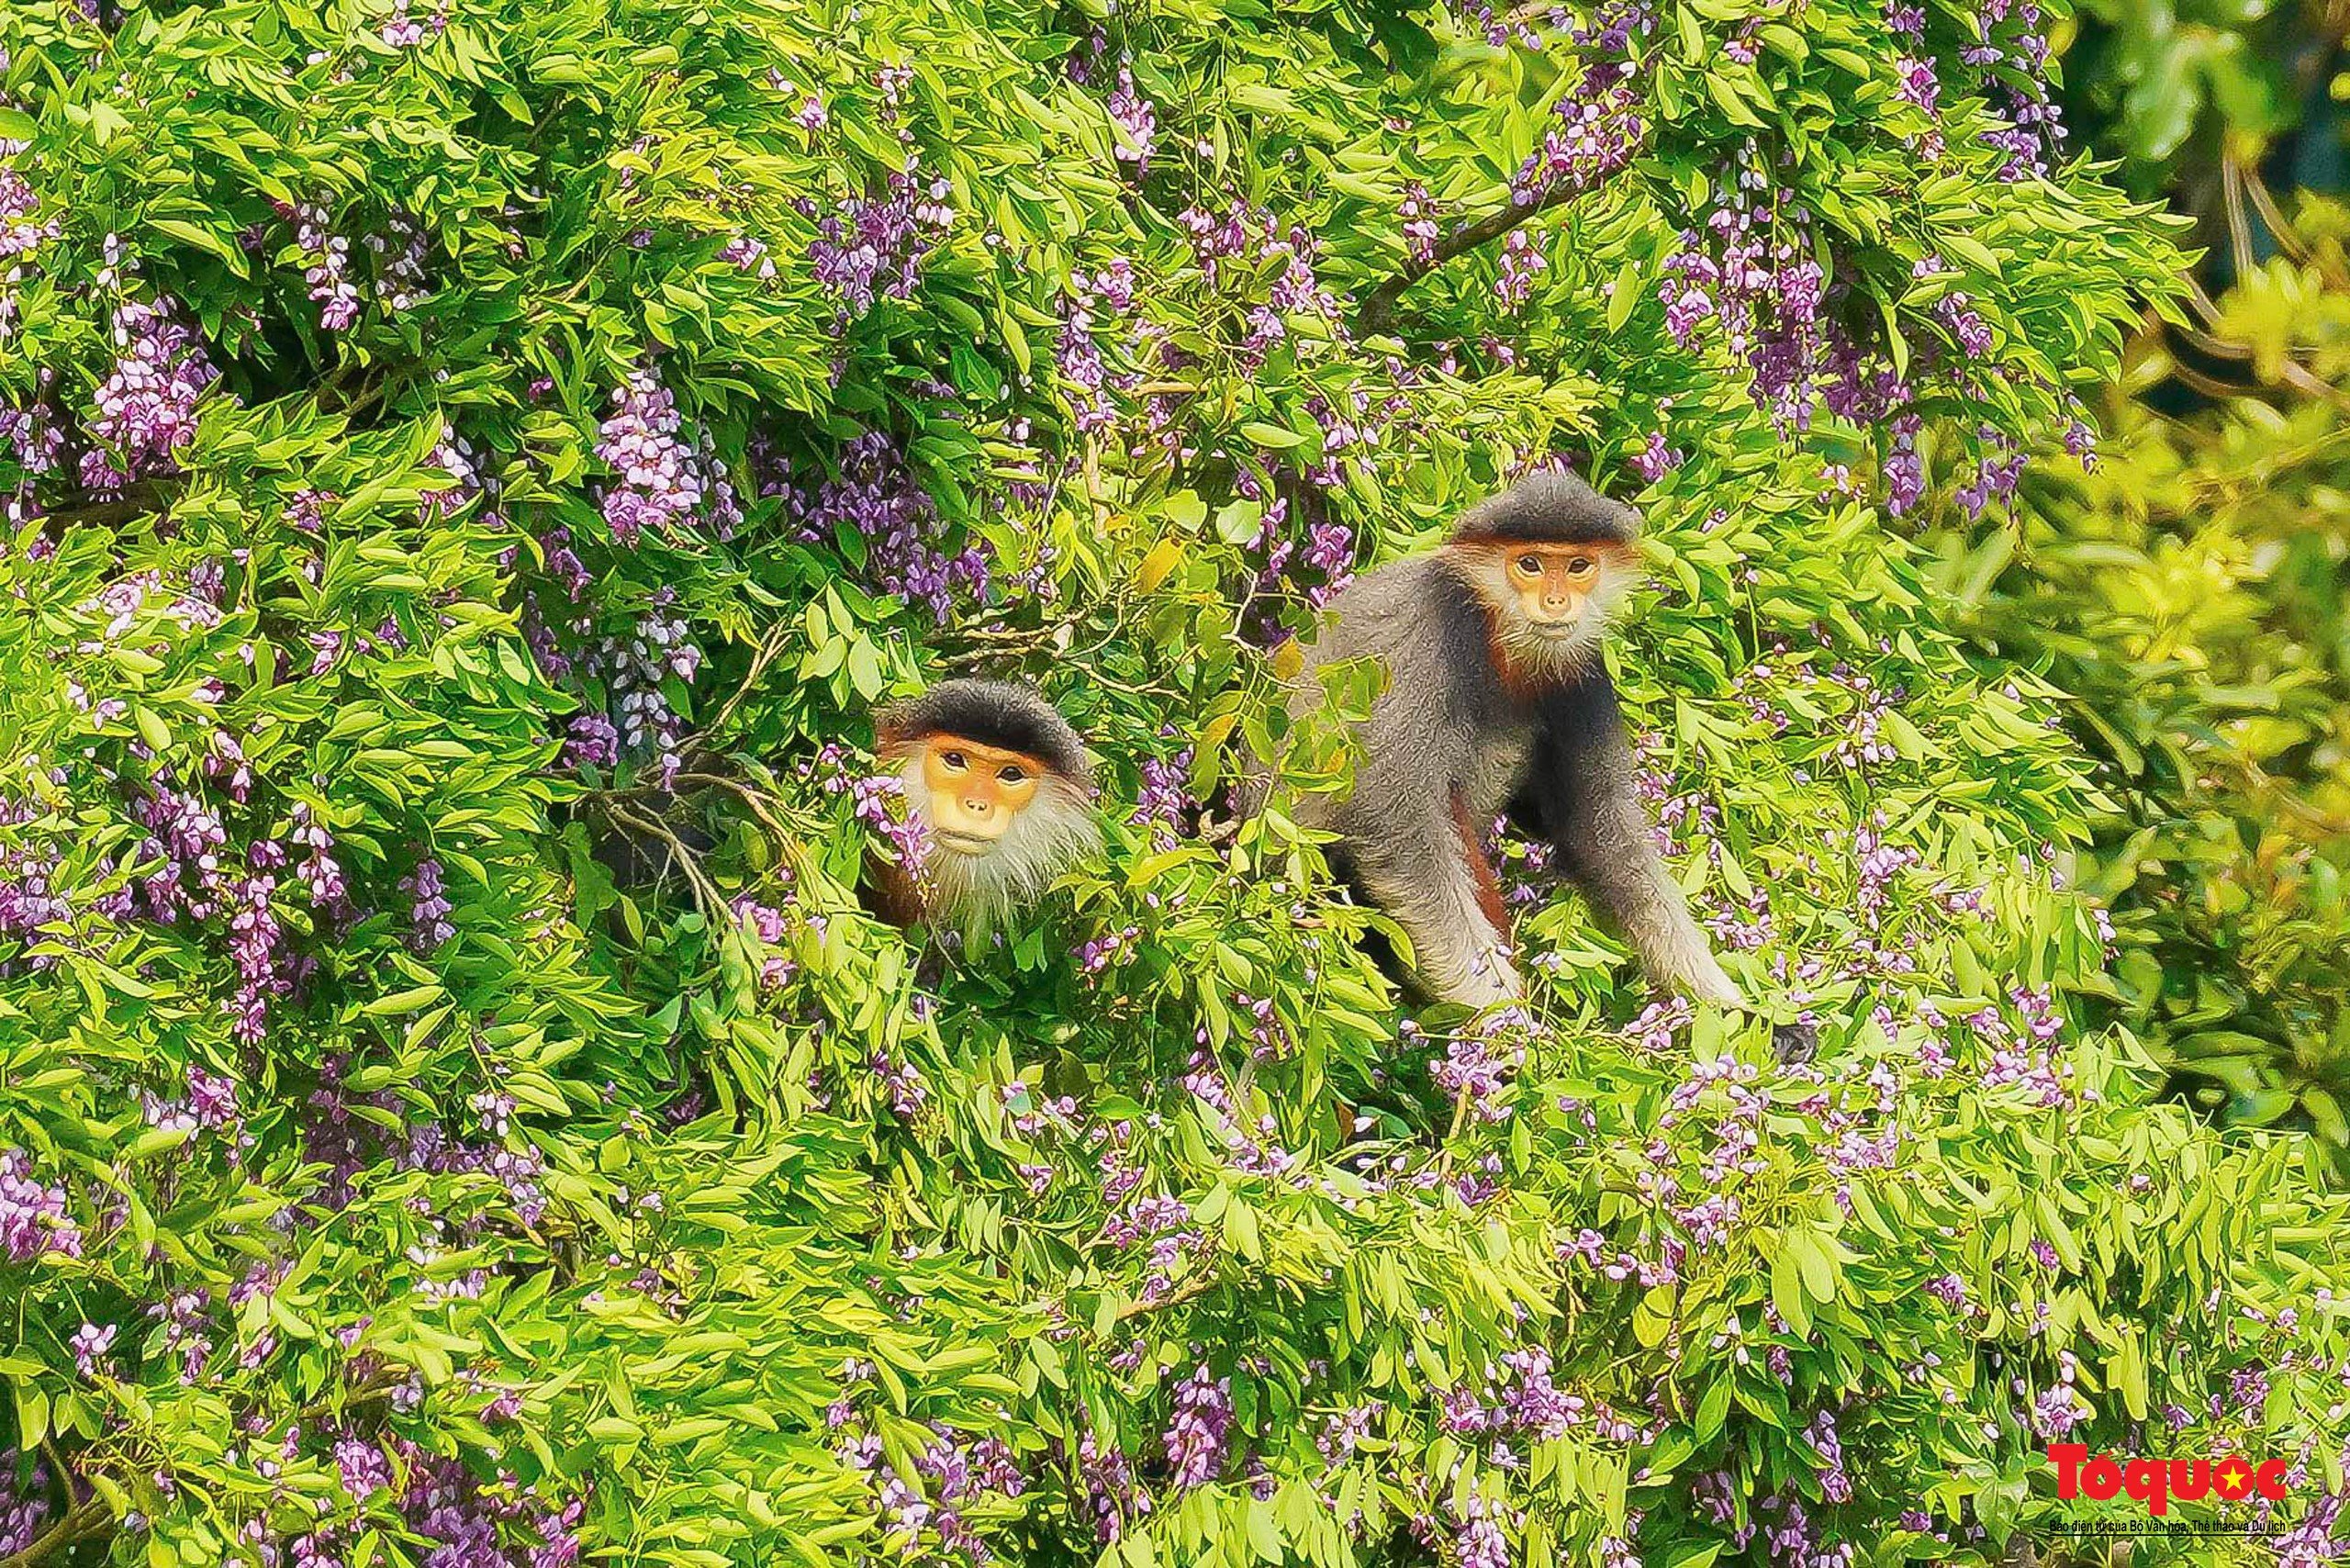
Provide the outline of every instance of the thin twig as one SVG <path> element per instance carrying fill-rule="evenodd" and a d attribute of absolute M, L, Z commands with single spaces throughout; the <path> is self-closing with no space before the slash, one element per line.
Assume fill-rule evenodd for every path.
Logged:
<path fill-rule="evenodd" d="M 2221 316 L 2219 308 L 2194 276 L 2188 274 L 2183 279 L 2188 293 L 2189 303 L 2209 328 L 2216 324 Z"/>
<path fill-rule="evenodd" d="M 755 789 L 742 780 L 720 774 L 696 771 L 679 774 L 677 781 L 682 784 L 701 784 L 724 789 L 739 796 L 767 828 L 778 837 L 789 843 L 796 835 L 770 811 L 768 802 L 778 798 Z"/>
<path fill-rule="evenodd" d="M 1113 1323 L 1122 1324 L 1133 1318 L 1174 1306 L 1199 1297 L 1214 1287 L 1215 1281 L 1214 1273 L 1211 1271 L 1194 1276 L 1176 1290 L 1156 1299 L 1144 1299 L 1131 1303 L 1115 1316 Z"/>
<path fill-rule="evenodd" d="M 686 874 L 707 917 L 715 922 L 721 919 L 726 902 L 717 888 L 701 868 L 695 852 L 664 823 L 615 803 L 608 803 L 608 810 L 613 820 L 625 827 L 651 835 L 666 845 L 680 869 Z"/>
<path fill-rule="evenodd" d="M 2271 194 L 2255 168 L 2246 168 L 2242 174 L 2245 191 L 2283 252 L 2297 263 L 2306 260 L 2310 254 L 2309 250 L 2277 207 Z"/>
<path fill-rule="evenodd" d="M 1513 200 L 1488 217 L 1464 224 L 1438 244 L 1426 258 L 1416 258 L 1365 297 L 1356 314 L 1359 330 L 1366 335 L 1386 332 L 1393 325 L 1394 308 L 1402 295 L 1419 280 L 1449 262 L 1505 234 L 1537 216 L 1582 194 L 1583 187 L 1571 180 L 1561 180 L 1536 196 Z"/>
<path fill-rule="evenodd" d="M 734 710 L 747 698 L 758 678 L 780 653 L 787 638 L 788 627 L 779 626 L 770 631 L 762 641 L 754 656 L 751 666 L 737 687 L 697 734 L 705 736 L 715 733 Z"/>
<path fill-rule="evenodd" d="M 2205 396 L 2218 399 L 2237 399 L 2258 396 L 2258 388 L 2235 385 L 2195 370 L 2182 364 L 2174 363 L 2170 374 L 2188 387 Z"/>
<path fill-rule="evenodd" d="M 2285 383 L 2306 394 L 2330 401 L 2338 409 L 2350 412 L 2350 394 L 2318 376 L 2298 362 L 2289 359 L 2283 362 L 2279 374 Z"/>
<path fill-rule="evenodd" d="M 2251 346 L 2238 341 L 2221 337 L 2213 333 L 2194 328 L 2177 329 L 2188 342 L 2202 352 L 2214 357 L 2238 361 L 2250 360 L 2255 353 Z"/>
<path fill-rule="evenodd" d="M 2288 358 L 2281 361 L 2276 378 L 2303 393 L 2333 402 L 2338 406 L 2350 410 L 2350 395 L 2328 383 L 2297 361 Z M 2251 345 L 2191 328 L 2178 329 L 2187 342 L 2212 357 L 2240 362 L 2252 360 L 2256 353 Z M 2253 395 L 2253 389 L 2247 388 L 2237 396 Z"/>

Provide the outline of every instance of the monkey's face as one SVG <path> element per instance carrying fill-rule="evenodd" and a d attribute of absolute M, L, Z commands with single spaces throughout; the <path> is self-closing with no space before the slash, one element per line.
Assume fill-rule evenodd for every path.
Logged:
<path fill-rule="evenodd" d="M 1496 552 L 1505 557 L 1504 570 L 1519 613 L 1532 632 L 1546 637 L 1569 637 L 1581 622 L 1607 569 L 1599 553 L 1592 547 L 1546 544 L 1526 544 Z"/>
<path fill-rule="evenodd" d="M 961 856 L 984 857 L 992 853 L 1010 836 L 1019 817 L 1035 803 L 1046 768 L 1035 757 L 948 735 L 931 736 L 923 749 L 920 765 L 928 800 L 932 830 L 941 848 Z"/>
<path fill-rule="evenodd" d="M 1100 834 L 1084 782 L 1052 767 L 1035 754 L 1005 749 L 944 732 L 898 740 L 884 752 L 897 761 L 911 811 L 930 828 L 933 850 L 918 871 L 926 916 L 973 930 L 983 928 L 1026 906 L 1070 866 L 1101 849 Z"/>
<path fill-rule="evenodd" d="M 1505 542 L 1459 548 L 1470 581 L 1489 609 L 1497 643 L 1517 661 L 1539 666 L 1552 666 L 1590 644 L 1634 582 L 1637 554 L 1629 545 L 1607 543 L 1565 544 L 1550 542 Z"/>

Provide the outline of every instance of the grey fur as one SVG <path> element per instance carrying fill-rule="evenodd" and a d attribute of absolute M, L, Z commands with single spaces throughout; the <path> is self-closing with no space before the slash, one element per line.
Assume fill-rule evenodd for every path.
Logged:
<path fill-rule="evenodd" d="M 1509 489 L 1487 498 L 1462 515 L 1451 533 L 1456 542 L 1500 540 L 1570 543 L 1629 543 L 1638 536 L 1641 518 L 1634 508 L 1597 494 L 1583 479 L 1563 468 L 1548 468 L 1531 474 Z"/>
<path fill-rule="evenodd" d="M 1373 657 L 1389 671 L 1389 684 L 1357 733 L 1364 759 L 1348 792 L 1302 796 L 1297 813 L 1301 824 L 1338 834 L 1354 876 L 1409 936 L 1419 969 L 1437 995 L 1480 1007 L 1521 995 L 1524 988 L 1509 957 L 1508 941 L 1480 909 L 1475 877 L 1460 848 L 1452 815 L 1451 790 L 1461 789 L 1472 821 L 1490 819 L 1513 792 L 1534 739 L 1533 714 L 1492 679 L 1483 619 L 1468 586 L 1441 557 L 1420 557 L 1392 565 L 1356 581 L 1333 600 L 1323 635 L 1308 650 L 1292 708 L 1303 716 L 1326 700 L 1315 672 L 1337 661 Z"/>
<path fill-rule="evenodd" d="M 1542 697 L 1539 738 L 1517 808 L 1524 825 L 1547 836 L 1558 848 L 1561 868 L 1634 948 L 1651 978 L 1704 1001 L 1741 1007 L 1746 1001 L 1720 965 L 1656 847 L 1653 821 L 1639 799 L 1635 767 L 1611 680 L 1595 659 L 1593 667 Z"/>
<path fill-rule="evenodd" d="M 1442 551 L 1390 565 L 1356 581 L 1333 600 L 1292 689 L 1292 711 L 1301 717 L 1326 706 L 1316 671 L 1339 661 L 1371 657 L 1388 671 L 1388 686 L 1357 732 L 1364 760 L 1346 792 L 1304 795 L 1296 810 L 1301 824 L 1337 834 L 1354 879 L 1404 929 L 1428 987 L 1441 998 L 1482 1008 L 1523 995 L 1506 933 L 1480 906 L 1476 872 L 1464 853 L 1452 809 L 1456 790 L 1474 829 L 1505 808 L 1558 843 L 1567 869 L 1603 914 L 1620 927 L 1652 978 L 1710 1002 L 1743 1004 L 1657 853 L 1598 644 L 1606 605 L 1556 655 L 1539 695 L 1514 696 L 1494 667 L 1486 613 L 1462 562 Z M 1463 521 L 1479 539 L 1505 538 L 1509 507 L 1571 499 L 1598 527 L 1622 522 L 1578 480 L 1565 487 L 1546 477 L 1536 492 L 1488 502 Z M 1557 538 L 1556 517 L 1533 536 Z"/>

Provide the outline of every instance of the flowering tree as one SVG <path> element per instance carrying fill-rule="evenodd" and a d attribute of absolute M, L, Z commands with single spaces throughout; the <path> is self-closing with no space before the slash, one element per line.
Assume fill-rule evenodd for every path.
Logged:
<path fill-rule="evenodd" d="M 10 525 L 0 573 L 0 1278 L 9 1294 L 0 1562 L 309 1564 L 830 1562 L 1826 1562 L 1986 1559 L 2058 1518 L 2046 1441 L 2284 1455 L 2295 1501 L 2243 1517 L 2286 1554 L 2316 1555 L 2341 1491 L 2343 1203 L 2303 1185 L 2294 1144 L 2217 1137 L 2155 1105 L 2132 1037 L 2073 1025 L 2072 998 L 2109 991 L 2102 913 L 2065 884 L 2096 794 L 2040 680 L 1964 652 L 1895 521 L 1932 485 L 1999 507 L 2031 447 L 2087 444 L 2074 399 L 2174 262 L 2161 235 L 2066 148 L 2049 97 L 2047 8 L 1729 0 L 1467 15 L 1315 0 L 1266 12 L 1172 4 L 1113 15 L 949 0 L 851 8 L 778 0 L 89 7 L 14 0 L 0 10 L 0 421 Z M 1498 1022 L 1407 1009 L 1357 942 L 1370 929 L 1279 807 L 1235 832 L 1219 800 L 1239 746 L 1284 758 L 1286 790 L 1330 787 L 1337 761 L 1282 732 L 1269 648 L 1343 584 L 1530 465 L 1563 459 L 1646 508 L 1657 582 L 1619 655 L 1660 821 L 1729 960 L 1813 1056 L 1780 1062 L 1765 1025 L 1646 1000 L 1530 845 L 1499 843 L 1539 994 Z M 868 755 L 871 705 L 948 671 L 1036 678 L 1102 753 L 1111 851 L 989 951 L 921 952 L 856 907 L 865 856 L 921 852 Z"/>

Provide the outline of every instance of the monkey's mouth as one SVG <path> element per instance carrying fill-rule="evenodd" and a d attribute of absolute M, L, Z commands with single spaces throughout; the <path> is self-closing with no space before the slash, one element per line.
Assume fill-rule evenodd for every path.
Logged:
<path fill-rule="evenodd" d="M 934 834 L 939 846 L 956 854 L 976 858 L 991 854 L 1000 845 L 1001 839 L 983 837 L 952 829 L 935 828 Z"/>

